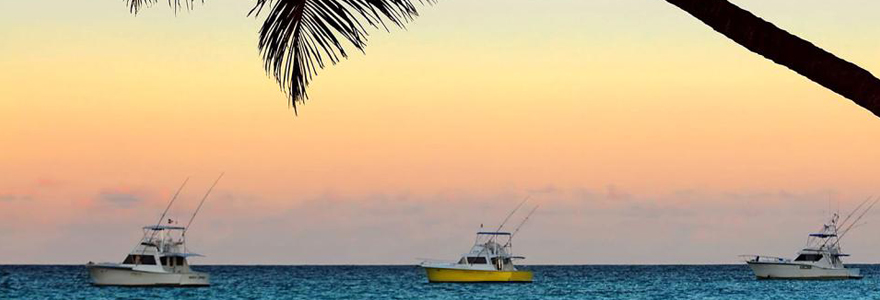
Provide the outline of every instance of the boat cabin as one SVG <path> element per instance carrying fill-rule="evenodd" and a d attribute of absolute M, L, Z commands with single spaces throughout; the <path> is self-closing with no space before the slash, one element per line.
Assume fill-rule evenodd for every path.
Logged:
<path fill-rule="evenodd" d="M 482 266 L 489 267 L 495 270 L 512 271 L 516 271 L 512 260 L 519 259 L 524 259 L 524 257 L 511 255 L 512 245 L 510 241 L 511 233 L 507 232 L 478 232 L 476 240 L 470 251 L 462 256 L 458 264 L 478 267 Z"/>
<path fill-rule="evenodd" d="M 152 266 L 161 267 L 164 271 L 177 273 L 184 272 L 190 272 L 189 265 L 186 258 L 201 255 L 187 252 L 184 234 L 185 227 L 175 226 L 156 225 L 143 227 L 144 234 L 139 244 L 126 257 L 122 263 L 123 265 L 148 266 Z"/>
<path fill-rule="evenodd" d="M 838 216 L 834 214 L 830 222 L 824 225 L 820 232 L 809 234 L 805 248 L 798 252 L 796 257 L 793 261 L 799 263 L 804 263 L 818 266 L 834 268 L 843 268 L 844 266 L 840 258 L 849 255 L 840 252 L 840 247 L 837 224 Z"/>

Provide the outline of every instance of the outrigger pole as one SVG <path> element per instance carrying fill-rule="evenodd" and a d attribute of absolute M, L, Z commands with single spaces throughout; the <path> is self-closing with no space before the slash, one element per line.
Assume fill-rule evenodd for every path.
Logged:
<path fill-rule="evenodd" d="M 157 227 L 161 224 L 170 208 L 177 198 L 179 194 L 182 190 L 190 178 L 188 176 L 179 188 L 175 193 L 166 208 L 163 212 L 158 221 L 156 225 Z"/>
<path fill-rule="evenodd" d="M 222 177 L 223 177 L 224 173 L 221 173 L 203 197 L 188 223 L 181 234 L 181 236 L 185 236 L 186 231 L 189 229 L 194 219 L 207 198 L 208 196 Z"/>
<path fill-rule="evenodd" d="M 536 205 L 527 215 L 520 224 L 516 227 L 514 231 L 510 236 L 505 246 L 510 245 L 513 237 L 515 236 L 522 227 L 529 219 L 532 214 L 537 210 L 540 205 Z"/>
<path fill-rule="evenodd" d="M 520 203 L 519 203 L 513 211 L 511 211 L 503 221 L 496 231 L 497 232 L 499 232 L 511 217 L 530 197 L 530 195 L 529 195 Z"/>
<path fill-rule="evenodd" d="M 855 224 L 880 200 L 880 198 L 874 200 L 865 210 L 861 211 L 860 215 L 853 222 L 849 224 L 846 229 L 840 231 L 840 228 L 846 226 L 848 220 L 854 215 L 861 210 L 861 208 L 871 200 L 875 196 L 870 196 L 861 203 L 847 215 L 847 217 L 835 227 L 835 231 L 836 237 L 831 245 L 833 246 L 837 245 L 841 239 L 849 230 L 853 229 Z M 825 247 L 828 242 L 832 242 L 830 238 L 823 243 L 821 247 Z M 839 234 L 839 232 L 843 232 Z"/>
<path fill-rule="evenodd" d="M 842 234 L 840 235 L 832 246 L 838 244 L 841 239 L 847 234 L 850 229 L 852 229 L 854 225 L 858 223 L 861 219 L 868 212 L 877 204 L 880 199 L 876 199 L 864 210 L 862 212 L 846 229 L 844 229 Z"/>
<path fill-rule="evenodd" d="M 873 198 L 873 196 L 870 196 L 866 199 L 856 207 L 853 211 L 849 213 L 845 219 L 839 224 L 841 226 L 845 225 L 848 220 L 852 217 L 855 212 L 856 212 L 863 206 Z"/>
<path fill-rule="evenodd" d="M 157 223 L 155 228 L 158 229 L 165 217 L 170 208 L 177 198 L 179 194 L 182 190 L 188 181 L 190 177 L 187 177 L 178 189 L 174 194 L 171 200 L 164 210 Z M 150 240 L 152 240 L 158 230 L 153 230 L 150 236 Z M 142 255 L 147 251 L 145 246 L 140 254 Z M 135 260 L 137 266 L 140 264 L 139 260 Z"/>

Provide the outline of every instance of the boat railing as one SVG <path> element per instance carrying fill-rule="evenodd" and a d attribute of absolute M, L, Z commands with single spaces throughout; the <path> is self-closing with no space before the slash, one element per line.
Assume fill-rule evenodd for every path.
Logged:
<path fill-rule="evenodd" d="M 425 266 L 423 265 L 455 265 L 455 262 L 447 260 L 440 259 L 422 258 L 418 258 L 416 259 L 421 261 L 419 265 Z"/>
<path fill-rule="evenodd" d="M 791 262 L 791 259 L 772 256 L 758 255 L 739 255 L 740 259 L 745 262 L 773 263 L 786 263 Z"/>

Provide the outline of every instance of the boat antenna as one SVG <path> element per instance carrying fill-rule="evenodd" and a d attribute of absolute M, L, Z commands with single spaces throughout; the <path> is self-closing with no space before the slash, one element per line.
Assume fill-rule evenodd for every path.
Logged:
<path fill-rule="evenodd" d="M 540 205 L 536 205 L 526 216 L 520 224 L 516 227 L 514 231 L 510 236 L 505 246 L 507 246 L 511 244 L 512 239 L 529 219 L 532 214 L 538 209 Z"/>
<path fill-rule="evenodd" d="M 530 195 L 528 195 L 524 200 L 517 205 L 513 211 L 511 211 L 503 221 L 496 231 L 497 232 L 499 232 L 511 217 L 530 197 Z"/>
<path fill-rule="evenodd" d="M 197 214 L 204 203 L 208 196 L 222 177 L 223 177 L 224 173 L 222 172 L 214 182 L 203 197 L 193 214 L 190 220 L 189 221 L 181 234 L 183 236 L 185 236 L 185 234 L 188 230 Z"/>

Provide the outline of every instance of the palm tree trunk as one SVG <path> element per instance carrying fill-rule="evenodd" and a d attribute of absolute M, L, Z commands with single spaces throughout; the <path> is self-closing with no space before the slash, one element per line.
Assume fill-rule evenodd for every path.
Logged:
<path fill-rule="evenodd" d="M 792 70 L 825 87 L 849 99 L 880 117 L 880 81 L 869 72 L 818 47 L 809 42 L 789 33 L 725 0 L 665 0 L 687 12 L 715 30 L 748 49 Z"/>

